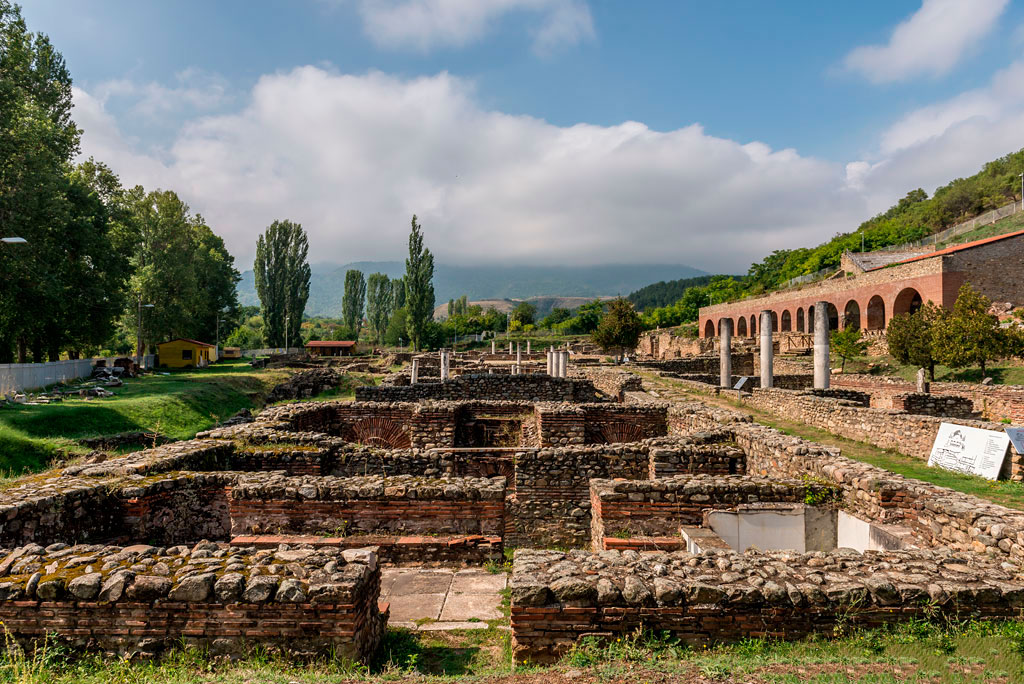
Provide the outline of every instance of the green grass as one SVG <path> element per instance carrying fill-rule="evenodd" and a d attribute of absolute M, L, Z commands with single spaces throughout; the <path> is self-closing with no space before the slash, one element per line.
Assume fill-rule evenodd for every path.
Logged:
<path fill-rule="evenodd" d="M 0 407 L 0 470 L 12 475 L 41 469 L 55 457 L 87 451 L 75 443 L 76 439 L 136 431 L 154 432 L 173 439 L 186 439 L 243 409 L 260 406 L 271 387 L 284 379 L 288 374 L 283 371 L 251 369 L 245 362 L 224 362 L 206 369 L 175 371 L 126 380 L 123 387 L 113 389 L 116 396 L 108 398 L 70 399 L 49 405 Z"/>
<path fill-rule="evenodd" d="M 779 430 L 784 433 L 824 445 L 839 447 L 843 455 L 851 459 L 871 464 L 901 475 L 976 496 L 1008 507 L 1024 510 L 1024 484 L 1007 480 L 993 481 L 981 477 L 957 473 L 928 466 L 926 462 L 894 451 L 837 436 L 825 430 L 797 421 L 789 420 L 750 406 L 723 395 L 715 396 L 679 385 L 671 380 L 645 373 L 640 373 L 648 380 L 687 395 L 689 399 L 698 399 L 703 402 L 741 411 L 750 415 L 759 423 Z"/>
<path fill-rule="evenodd" d="M 24 684 L 108 684 L 126 682 L 165 682 L 169 684 L 328 683 L 363 681 L 483 680 L 505 684 L 547 684 L 564 681 L 651 682 L 685 681 L 845 684 L 1016 682 L 1024 680 L 1024 625 L 1018 622 L 970 623 L 939 625 L 912 620 L 890 629 L 863 631 L 841 626 L 834 638 L 814 637 L 791 643 L 752 638 L 733 645 L 688 647 L 664 633 L 635 632 L 607 642 L 586 636 L 556 666 L 513 666 L 510 634 L 493 623 L 488 629 L 445 632 L 418 632 L 390 629 L 369 667 L 330 657 L 312 662 L 292 661 L 257 649 L 236 660 L 216 659 L 196 649 L 176 649 L 159 662 L 141 662 L 87 655 L 76 657 L 51 644 L 46 650 L 26 654 L 15 651 L 0 655 L 0 681 Z"/>
<path fill-rule="evenodd" d="M 1003 360 L 988 365 L 984 377 L 978 367 L 958 369 L 937 365 L 935 371 L 935 380 L 939 382 L 980 382 L 986 377 L 992 377 L 994 383 L 1004 385 L 1024 385 L 1024 367 L 1019 360 Z M 877 375 L 897 376 L 909 382 L 915 382 L 918 367 L 899 363 L 889 355 L 856 358 L 846 362 L 846 373 L 866 373 Z"/>
<path fill-rule="evenodd" d="M 981 227 L 947 241 L 939 244 L 939 248 L 943 248 L 951 246 L 1017 231 L 1024 229 L 1024 214 L 1018 213 L 996 222 L 990 225 Z"/>

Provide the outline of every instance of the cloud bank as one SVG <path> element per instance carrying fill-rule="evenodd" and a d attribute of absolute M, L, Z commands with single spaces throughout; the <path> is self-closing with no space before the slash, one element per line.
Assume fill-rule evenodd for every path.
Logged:
<path fill-rule="evenodd" d="M 1019 98 L 999 85 L 1013 74 L 999 75 L 980 93 L 999 103 L 978 113 L 953 101 L 910 113 L 881 136 L 878 156 L 844 163 L 804 156 L 791 149 L 776 150 L 758 142 L 740 142 L 709 135 L 697 124 L 661 133 L 633 120 L 613 126 L 556 126 L 539 119 L 489 110 L 479 105 L 472 83 L 446 73 L 408 80 L 376 72 L 353 76 L 310 66 L 263 77 L 232 112 L 196 112 L 166 149 L 143 151 L 123 133 L 101 97 L 77 88 L 75 120 L 85 130 L 82 153 L 110 163 L 126 183 L 174 189 L 222 235 L 242 268 L 249 267 L 257 235 L 274 219 L 287 218 L 301 222 L 310 234 L 312 260 L 340 262 L 402 258 L 411 214 L 418 213 L 436 258 L 447 263 L 536 263 L 541 264 L 684 263 L 709 271 L 740 272 L 775 249 L 811 245 L 851 229 L 913 188 L 934 186 L 978 169 L 983 162 L 1024 145 L 1024 111 Z M 151 97 L 154 89 L 142 88 L 139 97 Z"/>
<path fill-rule="evenodd" d="M 868 45 L 855 48 L 844 59 L 845 67 L 875 83 L 887 83 L 903 81 L 920 76 L 938 76 L 949 72 L 973 46 L 991 31 L 1010 0 L 923 0 L 921 8 L 893 30 L 889 42 L 883 45 Z"/>

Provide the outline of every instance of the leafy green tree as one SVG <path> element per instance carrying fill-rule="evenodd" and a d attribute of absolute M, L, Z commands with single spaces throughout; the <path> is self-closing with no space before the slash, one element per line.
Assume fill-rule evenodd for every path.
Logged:
<path fill-rule="evenodd" d="M 74 287 L 74 274 L 67 273 L 69 252 L 56 258 L 51 249 L 60 249 L 72 224 L 102 232 L 103 217 L 88 227 L 81 213 L 86 199 L 79 196 L 76 208 L 68 198 L 67 166 L 77 152 L 81 133 L 72 120 L 72 80 L 63 58 L 44 34 L 30 33 L 16 4 L 0 0 L 0 229 L 4 235 L 25 237 L 29 244 L 11 248 L 0 247 L 0 362 L 11 361 L 16 346 L 19 361 L 25 362 L 31 346 L 34 362 L 43 360 L 45 338 L 52 334 L 61 335 L 62 297 Z M 88 310 L 81 310 L 76 315 L 87 316 Z"/>
<path fill-rule="evenodd" d="M 529 302 L 523 301 L 518 304 L 513 310 L 511 314 L 511 321 L 516 324 L 520 328 L 533 324 L 537 311 L 536 306 Z"/>
<path fill-rule="evenodd" d="M 942 317 L 943 313 L 939 307 L 929 301 L 912 314 L 900 314 L 893 317 L 887 326 L 886 337 L 889 354 L 900 363 L 909 364 L 919 368 L 928 368 L 930 379 L 934 381 L 936 360 L 933 344 L 935 323 Z"/>
<path fill-rule="evenodd" d="M 405 277 L 393 279 L 391 288 L 392 294 L 392 308 L 390 314 L 391 316 L 399 309 L 405 307 L 406 303 L 406 294 Z"/>
<path fill-rule="evenodd" d="M 308 250 L 308 239 L 301 225 L 287 220 L 273 222 L 258 239 L 254 269 L 256 289 L 261 302 L 265 326 L 264 338 L 270 346 L 284 346 L 286 339 L 285 321 L 288 325 L 287 338 L 289 342 L 299 342 L 302 317 L 309 294 L 310 270 L 307 260 Z"/>
<path fill-rule="evenodd" d="M 433 283 L 434 260 L 430 250 L 424 247 L 422 230 L 414 214 L 411 221 L 411 230 L 409 238 L 409 256 L 406 260 L 405 287 L 406 294 L 405 301 L 407 316 L 406 322 L 408 335 L 414 349 L 419 350 L 424 340 L 424 332 L 428 323 L 432 321 L 435 299 Z"/>
<path fill-rule="evenodd" d="M 359 333 L 362 325 L 363 313 L 367 288 L 366 282 L 361 271 L 352 269 L 346 272 L 344 291 L 342 302 L 342 318 L 345 324 L 354 334 L 354 339 L 358 340 Z"/>
<path fill-rule="evenodd" d="M 599 300 L 594 301 L 583 305 L 578 308 L 572 318 L 558 325 L 559 329 L 572 334 L 589 334 L 594 332 L 598 327 L 605 313 L 605 306 L 603 302 Z"/>
<path fill-rule="evenodd" d="M 539 327 L 547 329 L 551 329 L 558 324 L 568 320 L 573 316 L 570 310 L 566 308 L 554 307 L 548 315 L 539 322 Z"/>
<path fill-rule="evenodd" d="M 996 359 L 1006 351 L 1006 340 L 997 316 L 989 313 L 990 300 L 976 291 L 968 284 L 964 284 L 961 288 L 951 313 L 942 317 L 934 327 L 934 346 L 937 360 L 954 369 L 977 364 L 980 368 L 981 374 L 985 375 L 987 362 Z"/>
<path fill-rule="evenodd" d="M 393 296 L 392 291 L 392 282 L 384 273 L 374 273 L 367 278 L 367 321 L 375 342 L 381 343 L 392 313 Z"/>
<path fill-rule="evenodd" d="M 626 299 L 618 298 L 610 302 L 607 313 L 602 318 L 597 328 L 592 335 L 592 339 L 603 351 L 618 350 L 617 361 L 620 360 L 625 350 L 635 348 L 643 329 L 642 321 L 630 302 Z"/>
<path fill-rule="evenodd" d="M 403 346 L 409 343 L 409 339 L 407 331 L 407 319 L 408 315 L 406 307 L 396 309 L 389 322 L 384 337 L 384 343 L 389 346 Z"/>
<path fill-rule="evenodd" d="M 860 328 L 855 326 L 849 326 L 841 330 L 836 330 L 831 332 L 830 347 L 832 354 L 841 359 L 841 372 L 845 372 L 845 363 L 850 359 L 864 355 L 868 347 L 868 342 L 863 340 Z"/>

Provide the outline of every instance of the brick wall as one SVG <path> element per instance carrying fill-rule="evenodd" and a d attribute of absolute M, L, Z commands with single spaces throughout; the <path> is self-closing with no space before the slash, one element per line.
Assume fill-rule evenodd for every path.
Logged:
<path fill-rule="evenodd" d="M 241 478 L 230 494 L 230 519 L 232 536 L 257 534 L 348 535 L 501 534 L 504 529 L 505 478 L 429 478 L 409 476 L 332 478 L 287 478 L 270 474 Z"/>
<path fill-rule="evenodd" d="M 510 376 L 506 375 L 473 374 L 460 376 L 443 383 L 427 383 L 405 386 L 356 387 L 356 401 L 391 402 L 407 402 L 425 399 L 450 400 L 566 401 L 571 402 L 594 401 L 599 394 L 591 381 L 579 378 L 554 378 L 544 374 Z"/>
<path fill-rule="evenodd" d="M 701 526 L 705 511 L 712 509 L 733 509 L 740 504 L 763 503 L 803 503 L 809 494 L 819 501 L 826 497 L 839 498 L 839 488 L 821 483 L 748 476 L 687 475 L 653 480 L 635 481 L 591 480 L 592 547 L 598 551 L 606 548 L 605 539 L 609 537 L 679 537 L 679 528 L 684 525 Z"/>
<path fill-rule="evenodd" d="M 555 663 L 585 634 L 613 641 L 639 630 L 666 631 L 686 645 L 696 648 L 754 638 L 795 640 L 813 634 L 832 636 L 837 626 L 874 628 L 915 619 L 953 620 L 1017 618 L 1024 585 L 1015 569 L 1000 567 L 998 560 L 967 554 L 943 554 L 927 551 L 859 554 L 840 550 L 828 553 L 799 554 L 790 552 L 689 554 L 684 552 L 644 554 L 606 551 L 596 554 L 524 550 L 516 551 L 511 582 L 511 620 L 514 656 L 517 662 Z"/>

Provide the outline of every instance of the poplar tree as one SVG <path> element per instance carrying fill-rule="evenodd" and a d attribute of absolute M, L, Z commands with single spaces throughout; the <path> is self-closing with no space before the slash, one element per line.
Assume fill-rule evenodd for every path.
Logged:
<path fill-rule="evenodd" d="M 270 346 L 283 346 L 287 338 L 288 343 L 300 341 L 301 322 L 305 306 L 309 296 L 310 268 L 307 262 L 308 248 L 308 239 L 301 225 L 287 220 L 273 222 L 258 239 L 254 269 L 256 290 L 261 302 L 264 325 L 264 338 Z M 286 319 L 288 328 L 286 336 Z"/>
<path fill-rule="evenodd" d="M 368 324 L 375 343 L 381 343 L 392 313 L 392 281 L 384 273 L 372 273 L 367 280 L 367 303 L 366 307 Z"/>
<path fill-rule="evenodd" d="M 432 318 L 435 305 L 435 295 L 432 283 L 434 263 L 431 251 L 423 246 L 423 234 L 414 214 L 411 221 L 411 230 L 409 238 L 409 256 L 406 261 L 405 287 L 406 285 L 407 331 L 414 349 L 419 350 L 428 324 Z"/>
<path fill-rule="evenodd" d="M 367 288 L 366 282 L 361 271 L 352 269 L 347 271 L 345 281 L 342 303 L 342 319 L 345 324 L 353 333 L 355 340 L 358 340 L 361 327 Z"/>

